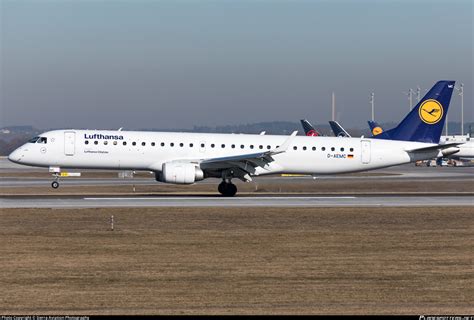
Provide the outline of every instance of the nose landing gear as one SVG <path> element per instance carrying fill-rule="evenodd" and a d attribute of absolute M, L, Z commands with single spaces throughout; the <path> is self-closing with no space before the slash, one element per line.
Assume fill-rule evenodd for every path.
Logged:
<path fill-rule="evenodd" d="M 224 179 L 219 185 L 218 187 L 218 191 L 225 197 L 232 197 L 236 194 L 237 190 L 237 187 L 229 181 L 230 182 L 226 182 Z"/>
<path fill-rule="evenodd" d="M 51 187 L 54 189 L 60 188 L 59 187 L 59 178 L 62 177 L 80 177 L 82 173 L 78 172 L 62 172 L 60 168 L 61 167 L 50 167 L 49 170 L 50 174 L 51 172 L 54 179 L 55 180 L 51 183 Z"/>

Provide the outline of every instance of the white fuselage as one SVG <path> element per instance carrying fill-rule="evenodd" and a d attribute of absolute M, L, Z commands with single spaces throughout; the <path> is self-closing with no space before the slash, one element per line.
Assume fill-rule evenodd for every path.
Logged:
<path fill-rule="evenodd" d="M 470 159 L 474 158 L 474 142 L 469 135 L 454 135 L 450 136 L 441 136 L 440 139 L 440 144 L 455 143 L 462 143 L 456 147 L 460 150 L 451 156 L 451 158 L 463 158 Z"/>
<path fill-rule="evenodd" d="M 284 143 L 288 136 L 276 135 L 182 133 L 168 132 L 107 131 L 97 130 L 55 130 L 39 135 L 46 138 L 45 143 L 26 143 L 10 154 L 9 159 L 20 164 L 46 167 L 130 170 L 142 170 L 160 172 L 164 163 L 175 161 L 194 161 L 198 163 L 202 160 L 263 152 L 277 147 Z M 334 174 L 369 170 L 433 158 L 438 154 L 438 150 L 414 155 L 404 151 L 434 145 L 425 143 L 361 138 L 316 137 L 296 136 L 292 141 L 286 152 L 273 155 L 274 160 L 264 167 L 257 167 L 254 175 L 280 173 L 315 174 Z"/>

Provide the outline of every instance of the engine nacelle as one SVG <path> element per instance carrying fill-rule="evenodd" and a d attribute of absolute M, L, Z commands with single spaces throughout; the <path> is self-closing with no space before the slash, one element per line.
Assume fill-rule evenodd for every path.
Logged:
<path fill-rule="evenodd" d="M 204 179 L 204 174 L 202 170 L 194 164 L 190 163 L 174 163 L 171 162 L 162 164 L 162 171 L 155 174 L 156 180 L 161 182 L 179 184 L 191 184 L 197 181 Z"/>
<path fill-rule="evenodd" d="M 448 156 L 459 152 L 460 150 L 460 148 L 458 147 L 449 147 L 451 148 L 443 149 L 441 152 L 443 156 Z"/>

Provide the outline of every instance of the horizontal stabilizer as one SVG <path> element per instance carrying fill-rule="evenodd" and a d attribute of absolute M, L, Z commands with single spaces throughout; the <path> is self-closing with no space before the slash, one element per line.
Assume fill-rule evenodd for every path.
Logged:
<path fill-rule="evenodd" d="M 448 149 L 449 148 L 458 146 L 464 143 L 450 143 L 448 144 L 436 145 L 432 146 L 419 148 L 408 150 L 405 151 L 408 152 L 412 152 L 410 153 L 419 152 L 427 152 L 431 151 Z"/>

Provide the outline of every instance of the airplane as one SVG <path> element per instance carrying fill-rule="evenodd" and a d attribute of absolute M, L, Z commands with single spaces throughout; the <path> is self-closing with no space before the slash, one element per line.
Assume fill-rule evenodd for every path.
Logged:
<path fill-rule="evenodd" d="M 309 121 L 305 119 L 300 120 L 306 136 L 320 136 L 321 134 L 317 131 L 315 129 Z"/>
<path fill-rule="evenodd" d="M 330 126 L 336 137 L 349 137 L 350 139 L 351 135 L 336 121 L 329 121 Z"/>
<path fill-rule="evenodd" d="M 224 196 L 234 196 L 238 188 L 231 182 L 234 178 L 249 182 L 255 176 L 273 174 L 332 174 L 365 171 L 414 162 L 450 154 L 458 143 L 438 144 L 448 110 L 455 81 L 439 81 L 408 114 L 395 129 L 389 130 L 393 139 L 318 137 L 296 136 L 297 130 L 289 136 L 274 135 L 157 132 L 90 130 L 55 130 L 42 133 L 15 150 L 8 157 L 9 161 L 30 166 L 48 167 L 54 178 L 52 188 L 58 188 L 61 169 L 97 169 L 149 171 L 154 172 L 157 181 L 176 184 L 191 184 L 207 178 L 218 178 L 223 180 L 218 186 L 218 191 Z M 433 117 L 422 113 L 420 110 L 435 105 L 442 110 Z"/>
<path fill-rule="evenodd" d="M 469 135 L 454 135 L 452 136 L 441 136 L 440 139 L 439 144 L 453 143 L 454 142 L 459 143 L 458 147 L 459 151 L 447 157 L 456 159 L 465 158 L 467 159 L 474 158 L 474 142 Z M 387 134 L 381 126 L 375 121 L 370 121 L 369 119 L 368 123 L 374 138 L 377 138 L 377 136 Z M 385 139 L 390 139 L 390 135 L 386 136 L 385 135 Z M 431 114 L 430 111 L 426 113 Z"/>
<path fill-rule="evenodd" d="M 336 137 L 351 137 L 338 122 L 334 121 L 329 121 L 329 123 Z M 308 120 L 304 119 L 300 120 L 304 130 L 306 136 L 320 136 L 320 133 L 316 131 L 314 127 Z"/>

